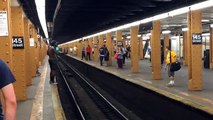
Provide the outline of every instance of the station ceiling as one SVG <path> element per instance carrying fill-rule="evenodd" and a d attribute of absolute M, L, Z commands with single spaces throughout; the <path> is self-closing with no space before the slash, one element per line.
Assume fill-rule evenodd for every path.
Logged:
<path fill-rule="evenodd" d="M 46 0 L 46 17 L 47 23 L 52 23 L 53 28 L 49 35 L 52 39 L 56 40 L 60 43 L 62 43 L 92 34 L 118 26 L 131 22 L 156 15 L 164 12 L 193 4 L 199 2 L 207 0 Z M 24 9 L 28 17 L 32 18 L 35 24 L 41 28 L 38 22 L 38 16 L 35 15 L 36 9 L 34 6 L 35 3 L 34 0 L 18 0 L 22 3 L 24 3 Z"/>

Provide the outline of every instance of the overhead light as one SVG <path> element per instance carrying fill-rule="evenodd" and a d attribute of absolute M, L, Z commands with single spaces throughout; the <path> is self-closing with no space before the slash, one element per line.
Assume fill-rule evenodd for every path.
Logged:
<path fill-rule="evenodd" d="M 45 1 L 37 0 L 35 0 L 37 12 L 38 14 L 39 20 L 43 30 L 46 37 L 47 38 L 49 38 L 47 28 L 46 22 L 45 11 Z"/>
<path fill-rule="evenodd" d="M 204 22 L 210 22 L 210 20 L 204 19 L 200 21 Z"/>
<path fill-rule="evenodd" d="M 172 32 L 169 30 L 165 30 L 167 31 L 162 31 L 162 34 L 168 34 Z"/>
<path fill-rule="evenodd" d="M 213 0 L 208 0 L 206 1 L 192 5 L 191 4 L 190 9 L 194 11 L 195 10 L 197 10 L 207 8 L 213 6 Z"/>
<path fill-rule="evenodd" d="M 140 21 L 140 24 L 144 24 L 152 21 L 152 17 L 148 18 L 147 18 Z"/>
<path fill-rule="evenodd" d="M 182 28 L 182 32 L 183 30 L 184 32 L 189 30 L 187 29 L 189 28 Z"/>
<path fill-rule="evenodd" d="M 202 36 L 210 36 L 210 33 L 203 33 Z"/>
<path fill-rule="evenodd" d="M 184 8 L 177 9 L 169 12 L 169 16 L 173 17 L 174 16 L 183 14 L 189 12 L 189 7 L 182 7 Z"/>
<path fill-rule="evenodd" d="M 157 15 L 153 17 L 153 21 L 163 19 L 169 17 L 169 14 L 167 13 L 162 13 L 164 14 Z"/>
<path fill-rule="evenodd" d="M 213 28 L 213 24 L 211 24 L 210 27 Z"/>

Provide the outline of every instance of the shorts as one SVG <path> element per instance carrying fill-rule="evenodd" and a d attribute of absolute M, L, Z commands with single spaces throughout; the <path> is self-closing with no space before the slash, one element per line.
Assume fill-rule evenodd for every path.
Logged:
<path fill-rule="evenodd" d="M 174 77 L 174 73 L 175 75 L 174 71 L 170 71 L 170 67 L 171 65 L 169 63 L 168 68 L 168 76 L 171 77 L 171 76 Z"/>

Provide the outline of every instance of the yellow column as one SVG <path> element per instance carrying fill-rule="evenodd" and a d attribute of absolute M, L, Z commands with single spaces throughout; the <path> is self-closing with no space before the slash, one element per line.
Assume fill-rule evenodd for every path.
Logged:
<path fill-rule="evenodd" d="M 24 18 L 24 37 L 25 45 L 25 49 L 26 55 L 25 53 L 25 58 L 26 64 L 25 62 L 26 75 L 25 73 L 26 78 L 27 82 L 26 80 L 26 85 L 31 85 L 32 83 L 31 68 L 32 63 L 31 62 L 29 59 L 31 57 L 30 52 L 29 37 L 30 39 L 29 30 L 29 22 L 27 18 Z"/>
<path fill-rule="evenodd" d="M 85 42 L 82 40 L 77 42 L 78 46 L 78 57 L 81 58 L 82 58 L 82 49 L 84 45 Z"/>
<path fill-rule="evenodd" d="M 161 47 L 160 34 L 161 30 L 160 26 L 160 22 L 159 20 L 157 21 L 153 21 L 153 28 L 151 38 L 151 46 L 152 44 L 151 48 L 152 50 L 151 54 L 152 58 L 151 60 L 152 66 L 152 75 L 154 80 L 160 80 L 162 78 L 161 75 Z"/>
<path fill-rule="evenodd" d="M 93 56 L 92 51 L 93 45 L 92 41 L 93 43 L 92 38 L 89 38 L 88 41 L 91 48 L 91 50 L 90 59 L 93 60 Z"/>
<path fill-rule="evenodd" d="M 99 55 L 99 51 L 98 47 L 99 49 L 98 44 L 98 40 L 97 39 L 99 38 L 95 37 L 93 38 L 94 42 L 94 61 L 98 62 L 99 58 L 98 60 L 99 56 L 97 55 Z"/>
<path fill-rule="evenodd" d="M 0 9 L 2 12 L 3 10 L 6 15 L 7 19 L 7 23 L 6 25 L 8 29 L 8 31 L 5 31 L 5 35 L 0 35 L 0 58 L 7 63 L 11 70 L 11 72 L 13 68 L 12 57 L 12 44 L 11 39 L 12 39 L 11 35 L 12 32 L 11 27 L 12 29 L 11 22 L 11 15 L 10 0 L 1 0 L 0 3 Z"/>
<path fill-rule="evenodd" d="M 116 31 L 116 47 L 118 42 L 122 42 L 124 44 L 122 40 L 122 32 L 123 31 L 120 30 Z"/>
<path fill-rule="evenodd" d="M 112 66 L 112 57 L 111 57 L 113 53 L 112 46 L 112 44 L 111 33 L 107 33 L 106 36 L 106 45 L 109 52 L 109 59 L 107 63 L 107 66 Z"/>
<path fill-rule="evenodd" d="M 143 42 L 142 37 L 137 38 L 139 39 L 139 47 L 138 52 L 139 50 L 139 59 L 142 60 L 144 59 L 144 55 L 142 54 L 144 54 L 143 49 Z"/>
<path fill-rule="evenodd" d="M 187 33 L 185 30 L 183 33 L 183 64 L 185 65 L 189 65 L 187 64 L 188 62 L 187 49 Z"/>
<path fill-rule="evenodd" d="M 138 26 L 135 26 L 131 27 L 131 40 L 130 38 L 131 46 L 131 71 L 132 73 L 136 73 L 139 72 L 139 63 L 138 48 L 138 30 L 139 32 L 138 28 L 139 30 Z"/>
<path fill-rule="evenodd" d="M 169 46 L 169 34 L 164 34 L 164 59 L 166 59 L 166 55 L 167 55 L 166 51 L 165 51 L 167 46 Z"/>
<path fill-rule="evenodd" d="M 104 44 L 104 36 L 103 35 L 99 35 L 99 48 L 101 48 Z"/>
<path fill-rule="evenodd" d="M 13 63 L 13 67 L 14 73 L 16 80 L 15 84 L 14 85 L 16 96 L 18 101 L 19 100 L 25 100 L 27 99 L 27 95 L 26 78 L 26 71 L 25 67 L 27 60 L 25 63 L 25 48 L 21 49 L 13 48 L 13 58 L 14 56 Z M 24 23 L 23 12 L 22 7 L 13 7 L 11 8 L 12 18 L 12 25 L 13 29 L 12 30 L 12 34 L 13 38 L 16 37 L 24 37 Z M 13 44 L 17 42 L 13 41 Z M 25 39 L 24 42 L 26 41 Z"/>
<path fill-rule="evenodd" d="M 191 65 L 190 65 L 192 72 L 191 70 L 192 76 L 190 80 L 189 78 L 189 81 L 188 86 L 189 90 L 200 90 L 204 89 L 202 87 L 202 43 L 200 44 L 192 44 L 192 36 L 189 40 L 191 44 Z M 196 10 L 198 11 L 191 11 L 191 36 L 196 33 L 202 33 L 202 26 L 201 22 L 202 16 L 201 10 Z"/>
<path fill-rule="evenodd" d="M 31 70 L 31 77 L 34 77 L 36 73 L 36 68 L 35 53 L 35 48 L 36 50 L 35 45 L 35 39 L 33 37 L 34 32 L 34 28 L 32 24 L 30 24 L 30 32 L 29 30 L 30 34 L 30 43 L 31 41 L 30 48 L 30 56 Z"/>
<path fill-rule="evenodd" d="M 213 69 L 213 28 L 210 27 L 210 69 Z"/>

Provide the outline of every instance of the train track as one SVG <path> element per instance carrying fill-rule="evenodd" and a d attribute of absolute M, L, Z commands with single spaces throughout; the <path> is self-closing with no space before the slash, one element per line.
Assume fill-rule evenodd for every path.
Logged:
<path fill-rule="evenodd" d="M 93 119 L 110 120 L 128 120 L 128 118 L 121 112 L 109 101 L 91 84 L 89 83 L 87 78 L 76 70 L 76 69 L 69 64 L 67 62 L 60 58 L 60 61 L 58 65 L 60 73 L 67 88 L 69 95 L 73 101 L 78 119 L 85 120 Z"/>

